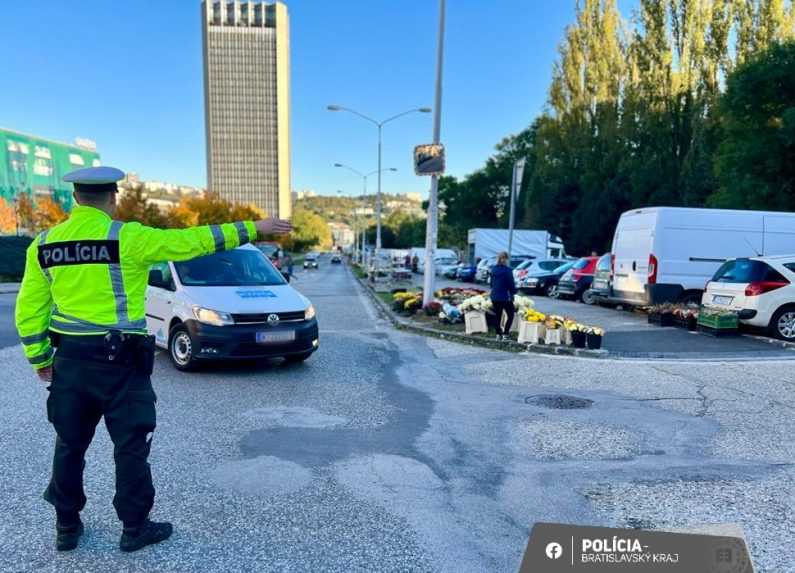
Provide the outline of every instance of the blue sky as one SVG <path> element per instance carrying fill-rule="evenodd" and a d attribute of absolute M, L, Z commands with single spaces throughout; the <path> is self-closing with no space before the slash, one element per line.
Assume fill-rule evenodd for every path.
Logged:
<path fill-rule="evenodd" d="M 96 141 L 104 163 L 137 172 L 144 178 L 203 186 L 206 181 L 199 0 L 146 0 L 66 2 L 47 0 L 39 2 L 15 2 L 3 7 L 3 71 L 0 81 L 0 126 L 68 142 L 81 135 Z M 437 0 L 286 0 L 291 17 L 293 189 L 311 189 L 324 194 L 361 192 L 361 179 L 331 165 L 337 161 L 367 172 L 376 167 L 376 127 L 349 114 L 326 112 L 328 103 L 344 105 L 381 119 L 411 108 L 433 105 L 437 16 Z M 442 132 L 448 155 L 448 173 L 460 177 L 480 167 L 501 138 L 524 128 L 543 110 L 556 47 L 573 16 L 574 0 L 448 0 Z M 430 180 L 413 175 L 411 157 L 413 146 L 432 139 L 432 115 L 415 113 L 385 126 L 384 166 L 400 170 L 384 176 L 384 192 L 426 192 Z M 633 0 L 619 1 L 626 18 Z"/>

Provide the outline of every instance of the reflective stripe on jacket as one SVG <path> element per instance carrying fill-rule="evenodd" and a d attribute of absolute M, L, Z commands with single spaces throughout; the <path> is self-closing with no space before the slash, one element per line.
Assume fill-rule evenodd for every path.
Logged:
<path fill-rule="evenodd" d="M 27 250 L 25 271 L 16 306 L 16 326 L 28 360 L 37 370 L 52 364 L 53 352 L 48 334 L 49 330 L 65 334 L 103 334 L 111 330 L 135 333 L 146 333 L 144 299 L 150 265 L 166 261 L 181 261 L 234 248 L 256 239 L 256 229 L 252 221 L 178 229 L 156 229 L 139 224 L 114 221 L 104 211 L 88 206 L 76 206 L 68 220 L 39 235 Z"/>

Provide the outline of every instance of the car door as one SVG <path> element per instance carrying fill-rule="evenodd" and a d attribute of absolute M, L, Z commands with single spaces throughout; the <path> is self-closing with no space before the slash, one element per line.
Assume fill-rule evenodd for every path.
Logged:
<path fill-rule="evenodd" d="M 149 282 L 145 297 L 145 313 L 148 332 L 155 336 L 156 344 L 164 346 L 168 344 L 168 325 L 171 319 L 176 288 L 169 262 L 154 264 L 150 269 Z M 156 280 L 158 271 L 163 282 Z"/>

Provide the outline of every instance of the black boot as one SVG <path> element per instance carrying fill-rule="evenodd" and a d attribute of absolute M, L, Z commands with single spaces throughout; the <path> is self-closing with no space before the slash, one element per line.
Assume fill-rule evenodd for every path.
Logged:
<path fill-rule="evenodd" d="M 70 551 L 75 549 L 78 545 L 79 538 L 81 537 L 84 532 L 84 527 L 82 523 L 78 518 L 77 522 L 69 525 L 56 524 L 56 547 L 57 551 Z"/>
<path fill-rule="evenodd" d="M 131 552 L 139 550 L 149 545 L 160 543 L 170 537 L 173 531 L 172 524 L 167 522 L 154 522 L 147 519 L 142 525 L 134 528 L 124 527 L 120 540 L 120 549 L 125 552 Z"/>

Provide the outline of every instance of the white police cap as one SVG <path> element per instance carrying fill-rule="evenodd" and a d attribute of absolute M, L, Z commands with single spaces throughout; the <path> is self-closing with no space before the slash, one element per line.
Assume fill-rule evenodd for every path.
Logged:
<path fill-rule="evenodd" d="M 74 183 L 82 186 L 114 184 L 125 178 L 125 173 L 119 169 L 107 166 L 101 166 L 99 167 L 91 167 L 79 169 L 66 174 L 62 179 L 66 182 Z"/>

